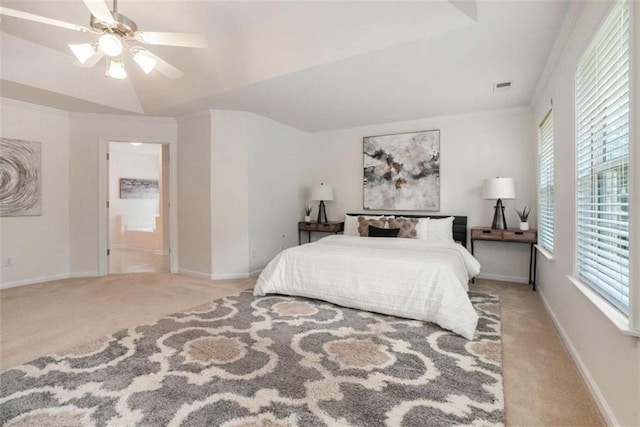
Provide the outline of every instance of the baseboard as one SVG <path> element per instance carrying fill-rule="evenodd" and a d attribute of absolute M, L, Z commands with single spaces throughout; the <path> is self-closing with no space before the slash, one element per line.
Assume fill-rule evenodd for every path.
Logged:
<path fill-rule="evenodd" d="M 180 268 L 179 267 L 177 273 L 182 274 L 193 277 L 201 278 L 210 280 L 212 278 L 210 274 L 202 272 L 196 271 Z"/>
<path fill-rule="evenodd" d="M 155 255 L 168 255 L 170 250 L 142 248 L 142 247 L 130 246 L 126 244 L 112 244 L 109 249 L 120 249 L 131 250 L 140 252 L 144 252 L 151 253 Z"/>
<path fill-rule="evenodd" d="M 616 426 L 620 425 L 606 400 L 600 390 L 596 382 L 593 378 L 566 331 L 563 327 L 547 300 L 542 289 L 539 289 L 539 294 L 547 311 L 560 334 L 563 341 L 579 370 L 606 423 L 610 426 Z"/>
<path fill-rule="evenodd" d="M 100 273 L 97 271 L 93 272 L 80 272 L 72 273 L 68 274 L 69 278 L 87 278 L 98 277 L 102 277 Z"/>
<path fill-rule="evenodd" d="M 484 279 L 502 281 L 528 284 L 529 282 L 528 277 L 512 276 L 505 275 L 487 274 L 481 273 L 475 278 Z"/>
<path fill-rule="evenodd" d="M 259 276 L 264 269 L 265 268 L 259 268 L 261 269 L 257 269 L 250 272 L 249 275 L 251 277 L 255 277 Z"/>
<path fill-rule="evenodd" d="M 214 274 L 209 277 L 213 280 L 219 280 L 238 279 L 243 279 L 248 278 L 251 276 L 247 273 L 228 273 L 224 274 Z"/>
<path fill-rule="evenodd" d="M 178 273 L 184 274 L 190 276 L 195 277 L 212 280 L 221 280 L 238 279 L 242 279 L 249 278 L 251 274 L 245 273 L 233 273 L 215 274 L 211 274 L 190 270 L 179 268 Z"/>
<path fill-rule="evenodd" d="M 0 283 L 0 290 L 5 289 L 42 283 L 58 280 L 73 278 L 90 277 L 98 277 L 101 275 L 97 272 L 81 272 L 79 273 L 65 273 L 56 275 L 46 276 L 10 282 Z"/>

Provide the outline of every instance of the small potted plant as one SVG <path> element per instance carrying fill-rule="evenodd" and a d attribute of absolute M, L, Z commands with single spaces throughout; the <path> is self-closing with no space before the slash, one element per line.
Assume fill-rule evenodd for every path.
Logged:
<path fill-rule="evenodd" d="M 519 225 L 520 230 L 525 231 L 529 230 L 528 217 L 530 213 L 530 208 L 524 207 L 521 212 L 517 209 L 515 209 L 520 219 L 520 227 Z"/>
<path fill-rule="evenodd" d="M 310 222 L 310 216 L 312 209 L 312 205 L 310 204 L 306 204 L 304 209 L 305 213 L 305 222 Z"/>

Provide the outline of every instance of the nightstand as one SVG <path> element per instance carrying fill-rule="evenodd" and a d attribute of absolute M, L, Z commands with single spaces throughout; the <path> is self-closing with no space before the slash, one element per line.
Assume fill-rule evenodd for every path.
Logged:
<path fill-rule="evenodd" d="M 489 227 L 471 227 L 471 254 L 474 255 L 474 241 L 486 241 L 520 243 L 526 243 L 530 245 L 529 283 L 533 286 L 534 292 L 536 288 L 536 268 L 537 256 L 535 248 L 537 241 L 537 230 L 533 229 L 526 230 L 512 229 L 503 230 L 499 229 L 493 229 Z"/>
<path fill-rule="evenodd" d="M 308 234 L 308 241 L 311 242 L 311 232 L 318 232 L 338 234 L 344 230 L 344 221 L 330 221 L 326 223 L 320 222 L 306 222 L 302 221 L 298 223 L 299 240 L 299 244 L 302 244 L 301 237 L 303 231 L 306 231 Z"/>

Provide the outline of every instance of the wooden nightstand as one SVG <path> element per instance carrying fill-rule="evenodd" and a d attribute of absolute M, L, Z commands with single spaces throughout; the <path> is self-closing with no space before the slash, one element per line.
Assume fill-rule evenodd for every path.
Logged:
<path fill-rule="evenodd" d="M 311 236 L 311 232 L 318 232 L 331 233 L 338 234 L 344 230 L 344 221 L 330 221 L 326 223 L 318 222 L 306 222 L 302 221 L 298 223 L 299 239 L 299 244 L 302 244 L 301 239 L 302 232 L 304 231 L 308 232 L 308 241 L 310 242 Z"/>
<path fill-rule="evenodd" d="M 535 248 L 537 241 L 537 230 L 531 229 L 525 231 L 517 229 L 506 229 L 508 230 L 493 229 L 489 227 L 471 227 L 471 254 L 474 255 L 474 241 L 484 240 L 484 241 L 507 242 L 526 243 L 530 244 L 529 284 L 533 285 L 534 292 L 536 288 L 536 268 L 537 256 Z"/>

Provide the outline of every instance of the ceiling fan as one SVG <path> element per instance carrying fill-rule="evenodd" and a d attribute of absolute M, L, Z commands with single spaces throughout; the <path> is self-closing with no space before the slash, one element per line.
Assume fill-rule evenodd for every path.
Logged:
<path fill-rule="evenodd" d="M 123 60 L 123 54 L 126 50 L 146 74 L 150 73 L 154 69 L 169 78 L 174 79 L 182 77 L 184 73 L 137 43 L 152 45 L 160 45 L 197 48 L 207 48 L 207 39 L 200 35 L 187 33 L 157 32 L 139 31 L 135 22 L 126 16 L 117 12 L 117 0 L 113 0 L 113 10 L 109 10 L 105 0 L 82 0 L 91 13 L 89 27 L 75 24 L 0 6 L 0 15 L 4 15 L 59 27 L 80 32 L 100 35 L 97 41 L 92 43 L 69 44 L 69 47 L 78 60 L 77 65 L 85 67 L 93 67 L 106 55 L 106 76 L 117 79 L 127 78 Z"/>

